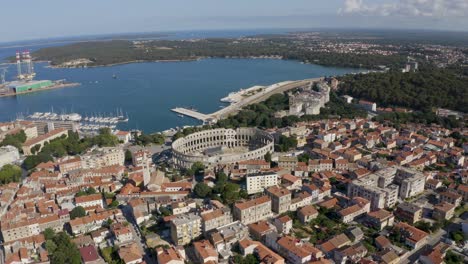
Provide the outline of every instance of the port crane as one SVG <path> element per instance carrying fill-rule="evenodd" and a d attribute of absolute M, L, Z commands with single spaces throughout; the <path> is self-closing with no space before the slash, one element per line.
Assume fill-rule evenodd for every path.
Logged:
<path fill-rule="evenodd" d="M 0 68 L 0 84 L 4 84 L 5 83 L 5 79 L 6 73 L 8 69 L 7 67 L 2 67 L 4 68 Z"/>

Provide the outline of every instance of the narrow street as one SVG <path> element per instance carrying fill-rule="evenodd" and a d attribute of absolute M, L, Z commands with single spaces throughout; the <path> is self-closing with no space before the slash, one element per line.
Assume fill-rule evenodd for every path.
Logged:
<path fill-rule="evenodd" d="M 121 209 L 125 217 L 129 223 L 128 227 L 132 230 L 133 239 L 137 244 L 142 252 L 144 252 L 144 259 L 147 264 L 157 264 L 155 259 L 154 256 L 151 256 L 149 248 L 147 247 L 145 243 L 145 239 L 141 233 L 141 231 L 139 227 L 135 221 L 132 215 L 126 207 L 122 207 Z"/>

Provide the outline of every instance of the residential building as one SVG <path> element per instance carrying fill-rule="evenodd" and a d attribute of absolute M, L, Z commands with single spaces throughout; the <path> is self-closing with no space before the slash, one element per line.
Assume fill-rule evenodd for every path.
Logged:
<path fill-rule="evenodd" d="M 115 241 L 120 244 L 123 243 L 129 242 L 129 241 L 133 240 L 133 236 L 132 232 L 129 227 L 124 226 L 122 223 L 116 223 L 111 226 L 111 230 L 115 238 Z"/>
<path fill-rule="evenodd" d="M 395 228 L 397 228 L 400 230 L 401 234 L 405 241 L 405 244 L 409 246 L 414 249 L 419 248 L 426 243 L 427 239 L 429 235 L 425 232 L 404 222 L 400 222 L 395 225 Z"/>
<path fill-rule="evenodd" d="M 117 165 L 124 166 L 125 156 L 123 149 L 119 147 L 103 147 L 105 148 L 93 149 L 81 156 L 82 164 L 82 169 L 96 168 L 109 167 L 107 166 Z"/>
<path fill-rule="evenodd" d="M 275 226 L 278 232 L 278 233 L 285 234 L 289 234 L 292 228 L 293 221 L 292 220 L 289 216 L 286 215 L 281 217 L 275 218 L 274 223 Z"/>
<path fill-rule="evenodd" d="M 296 167 L 298 162 L 297 157 L 291 156 L 280 156 L 278 159 L 278 166 L 281 168 L 291 171 Z"/>
<path fill-rule="evenodd" d="M 250 194 L 260 193 L 264 192 L 264 189 L 272 186 L 276 186 L 278 183 L 278 177 L 277 173 L 273 172 L 261 172 L 263 173 L 258 173 L 250 174 L 246 175 L 246 183 L 247 193 Z"/>
<path fill-rule="evenodd" d="M 260 263 L 265 264 L 285 264 L 285 262 L 284 258 L 277 254 L 273 251 L 260 242 L 247 239 L 246 239 L 239 241 L 239 248 L 244 257 L 245 256 L 249 254 L 254 254 L 259 260 L 260 258 Z"/>
<path fill-rule="evenodd" d="M 282 186 L 286 187 L 289 190 L 300 190 L 302 185 L 302 179 L 293 175 L 289 174 L 285 174 L 281 176 Z M 270 187 L 269 185 L 268 187 Z"/>
<path fill-rule="evenodd" d="M 440 199 L 438 199 L 442 202 L 453 204 L 457 207 L 461 204 L 462 198 L 462 196 L 457 193 L 448 191 L 440 193 Z"/>
<path fill-rule="evenodd" d="M 302 264 L 310 262 L 310 261 L 319 259 L 323 257 L 323 253 L 318 249 L 311 244 L 307 242 L 301 242 L 297 239 L 289 236 L 283 236 L 276 241 L 276 246 L 278 253 L 286 259 L 288 263 L 297 264 Z"/>
<path fill-rule="evenodd" d="M 184 264 L 185 262 L 185 257 L 177 250 L 173 247 L 165 248 L 161 247 L 157 247 L 159 248 L 156 248 L 157 260 L 158 264 Z"/>
<path fill-rule="evenodd" d="M 118 253 L 121 260 L 126 264 L 135 264 L 142 263 L 143 261 L 143 253 L 140 249 L 136 243 L 132 243 L 120 247 L 118 250 Z"/>
<path fill-rule="evenodd" d="M 266 196 L 262 196 L 245 202 L 235 204 L 233 214 L 234 212 L 234 219 L 241 221 L 245 225 L 259 221 L 267 218 L 272 215 L 271 206 L 271 201 L 270 197 Z"/>
<path fill-rule="evenodd" d="M 103 260 L 100 258 L 98 253 L 94 245 L 90 245 L 82 247 L 79 250 L 83 264 L 95 264 L 102 263 Z"/>
<path fill-rule="evenodd" d="M 245 160 L 247 161 L 242 161 L 238 162 L 238 169 L 241 170 L 245 171 L 248 173 L 256 173 L 265 170 L 270 169 L 270 163 L 264 160 Z"/>
<path fill-rule="evenodd" d="M 177 216 L 171 220 L 170 226 L 171 232 L 171 237 L 173 241 L 176 245 L 185 245 L 190 243 L 194 239 L 201 235 L 201 217 L 197 215 L 193 214 L 182 214 Z"/>
<path fill-rule="evenodd" d="M 96 207 L 104 208 L 103 200 L 102 195 L 101 193 L 97 193 L 95 194 L 87 195 L 83 196 L 75 197 L 75 204 L 76 206 L 80 206 L 84 208 L 89 207 Z"/>
<path fill-rule="evenodd" d="M 420 172 L 409 168 L 399 166 L 396 167 L 395 182 L 400 185 L 400 189 L 399 196 L 404 199 L 414 196 L 423 192 L 424 190 L 426 177 Z"/>
<path fill-rule="evenodd" d="M 419 261 L 423 264 L 440 264 L 445 263 L 445 259 L 446 253 L 450 248 L 450 246 L 442 242 L 440 242 L 434 246 L 429 248 L 422 253 L 419 257 Z"/>
<path fill-rule="evenodd" d="M 354 180 L 348 185 L 348 196 L 352 198 L 357 196 L 365 198 L 371 202 L 371 209 L 374 210 L 382 208 L 388 208 L 392 207 L 396 204 L 398 197 L 398 192 L 399 186 L 392 184 L 385 186 L 378 183 L 383 182 L 381 177 L 375 174 L 371 174 L 362 178 Z"/>
<path fill-rule="evenodd" d="M 217 263 L 218 261 L 218 253 L 213 246 L 208 240 L 200 240 L 202 241 L 197 241 L 193 243 L 195 256 L 197 260 L 197 263 Z"/>
<path fill-rule="evenodd" d="M 275 231 L 275 227 L 268 223 L 268 221 L 263 220 L 258 222 L 254 223 L 248 225 L 249 231 L 251 235 L 255 240 L 262 241 L 267 234 Z"/>
<path fill-rule="evenodd" d="M 378 210 L 370 212 L 367 213 L 367 220 L 370 225 L 379 230 L 381 230 L 388 226 L 393 226 L 394 222 L 394 217 L 393 213 L 383 209 L 378 209 Z"/>
<path fill-rule="evenodd" d="M 279 214 L 283 213 L 289 210 L 289 209 L 291 202 L 291 193 L 288 189 L 277 187 L 279 186 L 274 186 L 267 189 L 267 193 L 271 199 L 272 207 L 272 211 Z"/>
<path fill-rule="evenodd" d="M 450 220 L 454 215 L 456 206 L 453 204 L 443 202 L 434 206 L 433 213 L 432 217 L 437 220 Z"/>
<path fill-rule="evenodd" d="M 351 205 L 339 211 L 338 214 L 340 215 L 342 222 L 347 224 L 348 223 L 352 222 L 357 217 L 364 214 L 369 212 L 370 210 L 370 202 L 367 200 L 363 198 L 359 197 L 354 197 L 351 202 Z"/>
<path fill-rule="evenodd" d="M 234 221 L 229 207 L 224 207 L 222 208 L 213 210 L 213 211 L 201 214 L 202 222 L 202 231 L 205 233 L 212 230 L 222 226 L 224 226 Z"/>
<path fill-rule="evenodd" d="M 413 224 L 421 220 L 422 216 L 422 208 L 416 205 L 406 202 L 405 202 L 398 205 L 396 211 L 395 209 L 394 215 L 400 219 L 407 222 L 411 224 Z"/>
<path fill-rule="evenodd" d="M 302 224 L 305 224 L 318 217 L 318 212 L 313 205 L 307 205 L 298 210 L 297 214 L 299 219 Z"/>

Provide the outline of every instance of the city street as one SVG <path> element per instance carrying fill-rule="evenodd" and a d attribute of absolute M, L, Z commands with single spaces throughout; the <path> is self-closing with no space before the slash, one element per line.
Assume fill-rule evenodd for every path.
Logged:
<path fill-rule="evenodd" d="M 131 229 L 133 237 L 133 241 L 135 241 L 139 247 L 141 251 L 141 252 L 145 252 L 144 256 L 144 260 L 145 260 L 147 264 L 157 264 L 155 258 L 154 260 L 154 256 L 151 256 L 149 248 L 146 245 L 143 237 L 139 228 L 132 215 L 127 208 L 121 208 L 122 211 L 125 217 L 129 223 L 128 227 Z"/>

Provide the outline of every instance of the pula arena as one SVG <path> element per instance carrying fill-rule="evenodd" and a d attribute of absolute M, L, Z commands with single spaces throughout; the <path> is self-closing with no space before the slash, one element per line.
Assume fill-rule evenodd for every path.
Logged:
<path fill-rule="evenodd" d="M 241 161 L 255 159 L 263 159 L 268 152 L 273 153 L 274 149 L 274 138 L 266 132 L 256 128 L 240 128 L 236 129 L 215 129 L 207 130 L 191 134 L 185 137 L 177 139 L 172 145 L 173 159 L 175 166 L 183 168 L 190 168 L 194 162 L 201 162 L 206 166 L 211 167 L 220 164 L 233 164 Z"/>

